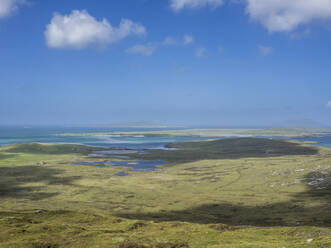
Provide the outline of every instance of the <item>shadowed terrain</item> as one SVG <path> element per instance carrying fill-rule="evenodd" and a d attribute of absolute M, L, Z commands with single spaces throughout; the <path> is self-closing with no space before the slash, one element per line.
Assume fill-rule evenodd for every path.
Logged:
<path fill-rule="evenodd" d="M 0 160 L 5 159 L 11 158 L 15 157 L 15 154 L 0 154 Z"/>
<path fill-rule="evenodd" d="M 268 157 L 304 155 L 314 155 L 318 153 L 318 149 L 314 147 L 303 146 L 297 143 L 279 140 L 256 138 L 236 138 L 234 139 L 226 139 L 211 141 L 189 142 L 177 143 L 168 145 L 167 148 L 172 148 L 177 150 L 158 150 L 152 151 L 147 154 L 140 156 L 145 159 L 160 159 L 175 163 L 190 162 L 201 160 L 214 159 L 230 159 L 251 158 Z"/>
<path fill-rule="evenodd" d="M 285 226 L 310 226 L 331 227 L 331 187 L 321 190 L 312 189 L 294 196 L 292 201 L 260 206 L 247 206 L 228 203 L 210 204 L 204 204 L 186 209 L 177 211 L 167 211 L 148 213 L 122 213 L 117 216 L 130 219 L 161 222 L 176 221 L 187 222 L 201 224 L 225 224 L 233 226 L 251 226 L 262 227 Z M 316 207 L 306 208 L 300 203 L 305 201 L 321 201 L 322 203 Z"/>
<path fill-rule="evenodd" d="M 92 147 L 80 145 L 60 144 L 52 144 L 30 143 L 18 143 L 20 144 L 16 144 L 9 146 L 6 150 L 6 152 L 11 153 L 19 153 L 40 154 L 53 154 L 57 155 L 72 154 L 76 153 L 77 154 L 87 155 L 94 151 L 98 151 L 107 150 L 109 149 Z M 0 154 L 0 158 L 1 160 L 1 156 Z"/>
<path fill-rule="evenodd" d="M 0 199 L 4 197 L 17 198 L 22 198 L 34 200 L 39 200 L 54 196 L 59 193 L 42 192 L 47 187 L 46 185 L 58 184 L 63 185 L 72 185 L 72 183 L 80 178 L 79 176 L 70 176 L 72 177 L 60 176 L 64 173 L 61 170 L 38 166 L 22 166 L 18 167 L 0 167 Z M 42 183 L 42 185 L 36 186 L 32 186 L 26 185 L 30 183 L 35 184 Z"/>

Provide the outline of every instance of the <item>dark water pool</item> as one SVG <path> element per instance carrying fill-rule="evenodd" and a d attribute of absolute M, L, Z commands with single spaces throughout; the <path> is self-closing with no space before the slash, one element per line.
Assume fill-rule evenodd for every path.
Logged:
<path fill-rule="evenodd" d="M 81 165 L 88 166 L 103 167 L 109 167 L 104 163 L 106 162 L 80 162 L 78 163 L 71 163 L 74 165 Z"/>
<path fill-rule="evenodd" d="M 329 147 L 331 148 L 331 134 L 322 134 L 318 137 L 309 137 L 299 138 L 296 140 L 305 141 L 309 141 L 316 142 L 315 144 L 311 144 L 313 145 Z"/>
<path fill-rule="evenodd" d="M 135 154 L 142 155 L 147 154 L 147 152 L 142 150 L 132 150 L 126 149 L 128 150 L 119 150 L 101 151 L 96 151 L 88 155 L 90 157 L 108 158 L 118 158 L 127 159 L 130 157 L 126 156 L 122 156 L 124 155 Z"/>
<path fill-rule="evenodd" d="M 110 166 L 117 167 L 129 167 L 129 170 L 124 171 L 117 174 L 115 175 L 118 176 L 127 176 L 129 171 L 136 171 L 143 172 L 152 171 L 156 170 L 159 166 L 166 164 L 168 162 L 161 160 L 126 160 L 124 161 L 113 161 L 93 162 L 85 162 L 73 163 L 73 165 L 95 166 L 98 167 L 112 167 Z"/>

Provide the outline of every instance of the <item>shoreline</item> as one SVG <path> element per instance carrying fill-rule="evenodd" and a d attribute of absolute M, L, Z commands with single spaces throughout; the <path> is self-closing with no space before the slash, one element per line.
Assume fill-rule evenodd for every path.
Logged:
<path fill-rule="evenodd" d="M 257 136 L 266 137 L 287 137 L 291 138 L 316 137 L 322 135 L 331 133 L 331 129 L 317 129 L 295 128 L 278 128 L 276 129 L 194 129 L 172 130 L 152 131 L 120 132 L 104 132 L 82 133 L 68 133 L 58 134 L 55 136 L 64 136 L 62 137 L 71 136 L 73 137 L 78 136 L 107 136 L 130 137 L 137 137 L 142 138 L 146 136 L 147 137 L 170 136 L 175 137 L 208 137 L 212 138 L 233 137 L 259 137 Z"/>

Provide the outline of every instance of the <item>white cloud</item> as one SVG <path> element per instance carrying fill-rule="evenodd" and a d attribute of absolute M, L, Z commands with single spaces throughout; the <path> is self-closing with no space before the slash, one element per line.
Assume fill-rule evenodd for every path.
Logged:
<path fill-rule="evenodd" d="M 219 46 L 217 52 L 218 50 L 218 54 L 221 55 L 223 54 L 224 50 L 225 49 L 221 46 Z"/>
<path fill-rule="evenodd" d="M 300 25 L 304 25 L 316 20 L 331 20 L 331 0 L 227 0 L 228 2 L 242 3 L 246 5 L 246 11 L 252 19 L 259 22 L 270 32 L 291 32 L 298 28 Z M 170 0 L 170 6 L 175 11 L 179 11 L 185 8 L 197 8 L 209 6 L 215 8 L 221 6 L 226 0 Z"/>
<path fill-rule="evenodd" d="M 331 108 L 331 101 L 329 101 L 326 105 L 327 108 Z"/>
<path fill-rule="evenodd" d="M 157 49 L 163 46 L 186 46 L 190 44 L 194 43 L 194 37 L 190 35 L 184 35 L 180 38 L 175 38 L 171 36 L 167 36 L 162 42 L 154 43 L 150 43 L 147 45 L 137 45 L 130 48 L 125 51 L 129 53 L 144 55 L 145 56 L 151 56 L 155 51 Z"/>
<path fill-rule="evenodd" d="M 296 32 L 292 32 L 290 35 L 290 38 L 295 39 L 301 39 L 309 37 L 311 34 L 311 30 L 309 29 L 304 29 L 306 30 Z"/>
<path fill-rule="evenodd" d="M 143 55 L 144 56 L 150 56 L 154 53 L 155 49 L 155 48 L 152 44 L 149 44 L 145 45 L 136 45 L 131 47 L 126 50 L 127 53 Z"/>
<path fill-rule="evenodd" d="M 166 37 L 162 43 L 162 45 L 166 46 L 177 45 L 188 45 L 194 43 L 195 38 L 191 35 L 185 35 L 181 38 L 180 39 L 169 36 Z"/>
<path fill-rule="evenodd" d="M 79 11 L 80 10 L 75 10 L 69 15 L 54 14 L 50 24 L 47 25 L 45 34 L 47 45 L 52 48 L 81 49 L 91 45 L 99 45 L 103 46 L 117 42 L 131 35 L 144 35 L 146 32 L 144 26 L 133 22 L 127 19 L 122 19 L 118 27 L 114 27 L 105 19 L 98 21 L 85 10 Z"/>
<path fill-rule="evenodd" d="M 285 31 L 287 32 L 295 30 L 299 25 L 306 24 L 312 21 L 316 20 L 331 19 L 331 0 L 245 0 L 247 4 L 247 12 L 251 17 L 253 19 L 258 21 L 271 32 L 277 32 Z"/>
<path fill-rule="evenodd" d="M 183 44 L 184 42 L 184 45 L 188 45 L 189 44 L 194 43 L 194 37 L 190 35 L 184 35 L 183 40 L 184 40 Z"/>
<path fill-rule="evenodd" d="M 175 11 L 179 11 L 185 8 L 196 8 L 208 6 L 215 8 L 220 6 L 223 4 L 224 0 L 170 0 L 170 4 L 171 8 Z"/>
<path fill-rule="evenodd" d="M 24 4 L 25 1 L 23 0 L 0 0 L 0 18 L 3 18 L 8 16 L 18 9 L 21 4 Z"/>
<path fill-rule="evenodd" d="M 271 47 L 260 45 L 258 47 L 259 53 L 263 56 L 267 56 L 273 53 L 274 49 Z"/>
<path fill-rule="evenodd" d="M 204 58 L 207 57 L 207 49 L 203 47 L 201 47 L 197 49 L 195 53 L 196 57 L 200 58 Z"/>
<path fill-rule="evenodd" d="M 192 68 L 185 66 L 183 66 L 178 68 L 177 67 L 176 72 L 181 73 L 185 72 L 190 70 Z"/>
<path fill-rule="evenodd" d="M 166 46 L 171 45 L 177 45 L 178 43 L 176 39 L 170 36 L 167 36 L 162 43 L 162 44 Z"/>

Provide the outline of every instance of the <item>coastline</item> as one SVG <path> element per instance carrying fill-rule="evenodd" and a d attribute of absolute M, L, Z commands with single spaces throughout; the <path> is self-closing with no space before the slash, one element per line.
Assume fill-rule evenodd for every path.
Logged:
<path fill-rule="evenodd" d="M 320 135 L 327 134 L 331 133 L 331 129 L 321 129 L 299 128 L 274 128 L 270 129 L 186 129 L 172 130 L 150 131 L 137 131 L 133 132 L 129 131 L 123 132 L 104 132 L 82 133 L 67 133 L 57 134 L 57 136 L 95 136 L 128 137 L 145 137 L 143 136 L 152 137 L 158 136 L 189 137 L 187 136 L 196 137 L 248 137 L 259 136 L 264 137 L 268 136 L 279 137 L 309 137 L 313 136 L 317 137 Z"/>

